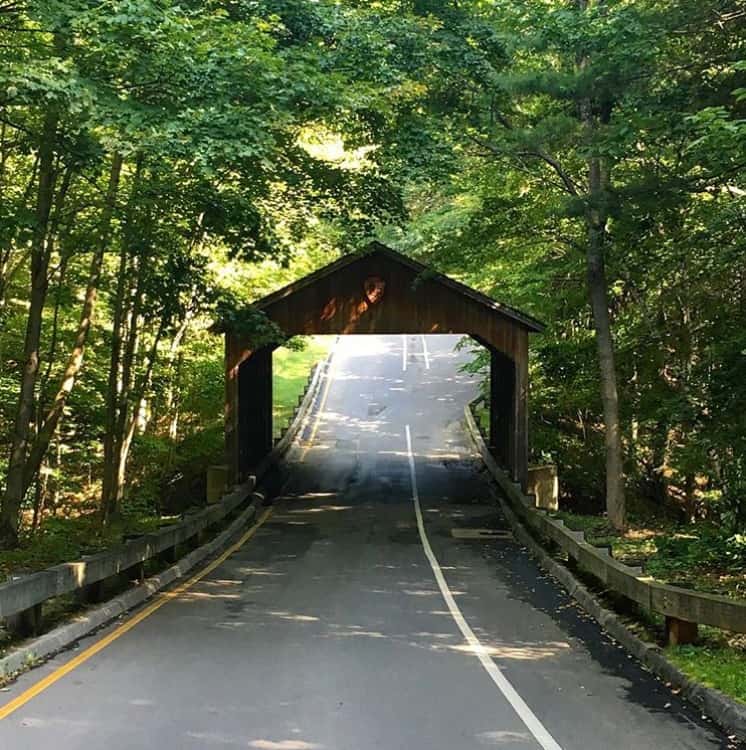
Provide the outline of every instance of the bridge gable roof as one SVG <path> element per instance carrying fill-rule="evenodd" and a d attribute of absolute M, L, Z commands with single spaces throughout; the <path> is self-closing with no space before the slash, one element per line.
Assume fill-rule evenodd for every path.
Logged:
<path fill-rule="evenodd" d="M 469 330 L 469 322 L 477 312 L 530 332 L 544 331 L 544 325 L 526 313 L 498 301 L 378 242 L 373 242 L 360 252 L 350 254 L 260 299 L 254 305 L 290 335 L 320 333 L 438 333 L 455 332 L 479 334 L 479 330 Z M 381 296 L 379 301 L 375 299 L 376 285 Z M 464 306 L 470 311 L 455 309 Z"/>

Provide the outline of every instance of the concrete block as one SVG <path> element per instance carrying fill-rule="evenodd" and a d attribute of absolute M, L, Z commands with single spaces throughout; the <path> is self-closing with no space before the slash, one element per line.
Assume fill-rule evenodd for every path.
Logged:
<path fill-rule="evenodd" d="M 554 511 L 558 510 L 559 488 L 557 467 L 554 465 L 539 466 L 529 467 L 528 471 L 527 490 L 527 494 L 535 496 L 535 507 Z"/>
<path fill-rule="evenodd" d="M 206 494 L 208 503 L 217 503 L 225 493 L 227 489 L 229 481 L 229 467 L 226 465 L 214 465 L 207 468 L 207 487 Z"/>

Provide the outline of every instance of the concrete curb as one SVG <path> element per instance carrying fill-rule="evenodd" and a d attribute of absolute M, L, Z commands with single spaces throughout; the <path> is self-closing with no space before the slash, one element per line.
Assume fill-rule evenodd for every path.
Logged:
<path fill-rule="evenodd" d="M 253 485 L 245 490 L 253 500 L 245 511 L 211 541 L 189 553 L 174 565 L 105 603 L 89 610 L 52 630 L 21 645 L 0 659 L 0 681 L 12 679 L 35 666 L 41 661 L 67 648 L 96 629 L 127 613 L 182 577 L 199 563 L 220 551 L 255 518 L 262 501 L 261 493 L 251 492 Z M 316 400 L 320 388 L 322 367 L 318 365 L 312 374 L 307 391 L 283 440 L 275 446 L 271 454 L 257 469 L 255 478 L 257 482 L 289 449 L 299 432 Z M 324 362 L 327 369 L 333 355 L 333 350 Z"/>
<path fill-rule="evenodd" d="M 665 658 L 662 650 L 659 646 L 644 641 L 627 628 L 617 614 L 605 608 L 595 595 L 566 567 L 553 558 L 525 528 L 500 493 L 497 498 L 502 511 L 510 524 L 517 539 L 537 561 L 544 570 L 557 580 L 588 614 L 595 619 L 608 634 L 647 668 L 672 688 L 679 690 L 681 695 L 698 708 L 726 732 L 742 741 L 746 741 L 746 706 L 715 689 L 707 687 L 690 678 Z M 474 435 L 470 420 L 466 419 L 467 432 L 479 454 L 481 436 Z"/>
<path fill-rule="evenodd" d="M 183 576 L 199 563 L 218 552 L 252 520 L 257 516 L 257 504 L 253 501 L 247 509 L 222 532 L 209 542 L 191 552 L 172 566 L 122 594 L 101 605 L 91 609 L 43 635 L 20 646 L 0 660 L 0 678 L 8 679 L 35 666 L 38 662 L 65 649 L 81 638 L 146 601 L 158 592 Z"/>

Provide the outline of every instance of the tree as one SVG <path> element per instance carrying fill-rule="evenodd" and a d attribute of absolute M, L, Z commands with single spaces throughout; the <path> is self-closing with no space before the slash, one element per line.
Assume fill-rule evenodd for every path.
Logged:
<path fill-rule="evenodd" d="M 303 145 L 304 128 L 331 129 L 350 101 L 343 76 L 318 64 L 328 34 L 334 34 L 335 6 L 326 3 L 312 9 L 297 3 L 157 3 L 147 0 L 104 3 L 78 1 L 4 7 L 2 87 L 6 98 L 0 97 L 0 181 L 5 197 L 1 218 L 4 231 L 0 254 L 0 311 L 15 335 L 24 320 L 23 369 L 17 383 L 10 451 L 0 510 L 0 544 L 17 544 L 22 513 L 29 489 L 36 483 L 38 516 L 48 453 L 63 420 L 82 408 L 76 395 L 92 335 L 109 353 L 88 366 L 106 385 L 104 402 L 95 418 L 103 437 L 102 517 L 107 520 L 119 514 L 125 490 L 128 460 L 164 347 L 172 364 L 196 317 L 218 298 L 209 267 L 209 256 L 228 248 L 241 263 L 291 259 L 291 244 L 310 230 L 298 224 L 292 235 L 283 224 L 292 212 L 272 201 L 282 193 L 299 214 L 336 224 L 349 236 L 370 231 L 375 213 L 399 208 L 370 164 L 370 180 L 311 155 Z M 5 307 L 11 291 L 18 292 L 28 282 L 29 308 L 23 312 Z M 102 326 L 112 334 L 103 338 L 94 318 L 101 288 L 105 288 Z M 81 426 L 74 417 L 67 430 Z M 12 349 L 16 340 L 1 340 Z"/>
<path fill-rule="evenodd" d="M 576 339 L 580 351 L 585 316 L 577 308 L 548 302 L 545 284 L 558 282 L 537 264 L 557 268 L 557 257 L 567 258 L 561 274 L 581 272 L 573 257 L 585 256 L 587 286 L 598 351 L 597 359 L 606 446 L 606 502 L 610 520 L 620 529 L 625 525 L 623 455 L 635 475 L 639 467 L 631 462 L 647 452 L 640 440 L 640 415 L 631 412 L 639 402 L 643 357 L 631 356 L 636 343 L 624 328 L 624 357 L 620 372 L 612 341 L 612 323 L 624 324 L 640 301 L 638 269 L 639 237 L 655 232 L 659 245 L 685 213 L 697 213 L 703 197 L 732 205 L 732 196 L 722 195 L 722 182 L 743 173 L 742 150 L 735 146 L 741 126 L 737 118 L 738 35 L 733 33 L 741 15 L 726 3 L 668 3 L 578 2 L 563 5 L 525 2 L 491 7 L 475 3 L 426 9 L 424 23 L 413 17 L 410 22 L 430 32 L 423 43 L 430 52 L 417 75 L 427 85 L 425 102 L 444 124 L 445 138 L 463 153 L 460 170 L 468 176 L 438 193 L 448 199 L 448 189 L 465 204 L 465 192 L 476 207 L 461 212 L 456 224 L 446 228 L 460 249 L 436 252 L 450 244 L 447 236 L 432 240 L 431 257 L 462 270 L 473 265 L 484 285 L 485 262 L 498 266 L 512 279 L 506 264 L 489 255 L 496 251 L 534 260 L 512 292 L 541 318 L 545 309 L 561 315 L 552 322 L 557 335 Z M 716 150 L 702 149 L 701 125 L 707 119 L 721 135 L 728 131 L 721 159 Z M 563 414 L 562 425 L 574 424 L 587 447 L 589 421 Z M 657 282 L 666 284 L 671 269 L 659 264 Z M 596 410 L 583 393 L 582 411 L 591 416 Z M 412 250 L 422 252 L 423 242 L 409 233 Z M 699 355 L 686 345 L 690 372 Z M 631 402 L 619 405 L 619 381 Z M 656 320 L 658 337 L 671 318 Z M 685 235 L 676 228 L 678 247 L 684 249 Z M 694 323 L 690 318 L 683 326 L 689 340 Z M 688 417 L 684 432 L 691 437 L 693 422 Z M 698 112 L 705 99 L 718 104 Z M 648 259 L 656 258 L 656 249 L 647 247 Z M 713 218 L 718 214 L 711 203 L 706 212 Z M 656 463 L 657 474 L 671 473 Z M 739 244 L 731 233 L 728 246 Z M 487 249 L 472 249 L 481 240 Z M 525 296 L 527 289 L 544 297 Z M 504 296 L 506 285 L 494 284 Z M 559 340 L 550 344 L 559 353 Z M 556 377 L 558 361 L 551 362 Z"/>

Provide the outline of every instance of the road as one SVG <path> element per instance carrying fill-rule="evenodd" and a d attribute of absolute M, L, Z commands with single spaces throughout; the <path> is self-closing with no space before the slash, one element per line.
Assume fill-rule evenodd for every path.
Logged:
<path fill-rule="evenodd" d="M 97 748 L 254 748 L 263 750 L 465 750 L 492 747 L 508 750 L 641 750 L 673 750 L 733 747 L 724 736 L 617 647 L 532 561 L 510 535 L 460 424 L 464 405 L 474 394 L 475 383 L 458 369 L 466 354 L 454 352 L 455 337 L 349 337 L 340 339 L 329 382 L 301 439 L 288 456 L 274 508 L 250 541 L 199 582 L 58 679 L 59 670 L 114 630 L 105 630 L 22 677 L 0 696 L 0 704 L 39 692 L 0 722 L 1 750 Z M 50 675 L 57 680 L 43 690 L 36 686 Z"/>

